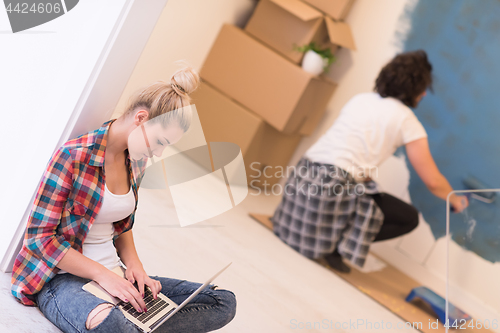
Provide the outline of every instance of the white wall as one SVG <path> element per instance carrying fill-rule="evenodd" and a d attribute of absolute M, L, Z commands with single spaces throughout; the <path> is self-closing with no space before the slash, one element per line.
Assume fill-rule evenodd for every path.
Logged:
<path fill-rule="evenodd" d="M 0 6 L 0 28 L 4 33 L 0 34 L 0 43 L 2 47 L 0 67 L 1 77 L 0 86 L 3 115 L 8 117 L 3 129 L 0 133 L 1 147 L 4 162 L 1 167 L 4 175 L 3 184 L 5 190 L 0 192 L 0 202 L 2 214 L 2 229 L 0 245 L 0 256 L 4 253 L 21 219 L 41 177 L 45 166 L 55 148 L 92 70 L 106 40 L 126 1 L 120 0 L 111 5 L 96 0 L 81 2 L 71 11 L 55 20 L 21 33 L 11 34 L 7 16 L 4 7 Z M 95 10 L 99 5 L 101 10 Z"/>
<path fill-rule="evenodd" d="M 253 0 L 212 0 L 208 1 L 192 0 L 170 0 L 162 13 L 154 30 L 136 66 L 124 91 L 113 117 L 119 116 L 131 94 L 136 90 L 157 80 L 169 81 L 171 76 L 179 67 L 173 63 L 178 60 L 185 60 L 193 66 L 196 70 L 200 69 L 220 29 L 224 23 L 231 23 L 243 27 L 257 2 Z"/>
<path fill-rule="evenodd" d="M 358 50 L 353 52 L 344 49 L 340 50 L 337 61 L 332 67 L 330 77 L 339 84 L 338 88 L 329 104 L 322 122 L 313 135 L 303 139 L 289 164 L 294 165 L 310 146 L 333 124 L 342 106 L 355 94 L 372 90 L 376 76 L 383 65 L 402 49 L 395 35 L 396 31 L 403 32 L 408 28 L 407 22 L 399 20 L 406 7 L 410 8 L 417 3 L 413 0 L 356 0 L 350 13 L 346 20 L 351 26 Z M 473 317 L 492 320 L 500 317 L 500 289 L 497 282 L 500 275 L 500 263 L 491 264 L 480 257 L 459 247 L 456 243 L 450 241 L 450 279 L 451 283 L 450 298 L 453 303 L 469 312 Z M 445 237 L 435 242 L 428 224 L 421 218 L 419 227 L 407 236 L 375 244 L 370 248 L 407 274 L 444 295 L 445 291 L 446 244 Z M 378 181 L 384 190 L 405 200 L 410 201 L 408 189 L 409 173 L 404 160 L 392 157 L 380 167 Z M 443 200 L 443 211 L 446 204 Z"/>
<path fill-rule="evenodd" d="M 49 159 L 55 149 L 68 139 L 98 127 L 109 118 L 140 53 L 157 19 L 167 0 L 153 0 L 146 2 L 130 0 L 103 1 L 87 0 L 81 2 L 68 13 L 48 23 L 16 34 L 12 34 L 4 7 L 0 5 L 0 43 L 2 50 L 0 57 L 0 90 L 5 127 L 0 133 L 0 147 L 4 162 L 0 167 L 4 176 L 3 183 L 5 190 L 0 192 L 0 208 L 2 212 L 0 242 L 1 270 L 8 270 L 19 246 L 37 186 Z"/>

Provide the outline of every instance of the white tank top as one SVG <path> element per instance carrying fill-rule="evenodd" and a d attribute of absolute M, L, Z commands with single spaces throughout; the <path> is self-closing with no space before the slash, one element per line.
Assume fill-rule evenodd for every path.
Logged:
<path fill-rule="evenodd" d="M 134 211 L 135 205 L 135 197 L 131 186 L 129 193 L 122 195 L 118 195 L 111 193 L 106 184 L 101 208 L 92 225 L 85 239 L 82 247 L 83 255 L 101 264 L 110 270 L 119 266 L 119 258 L 113 243 L 113 237 L 114 229 L 113 222 L 119 221 L 129 216 Z M 58 274 L 68 273 L 66 271 L 60 270 Z"/>

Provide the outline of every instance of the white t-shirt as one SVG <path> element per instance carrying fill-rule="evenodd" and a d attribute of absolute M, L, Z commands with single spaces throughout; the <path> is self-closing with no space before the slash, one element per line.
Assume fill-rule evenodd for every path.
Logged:
<path fill-rule="evenodd" d="M 427 137 L 426 131 L 411 109 L 395 98 L 389 97 L 383 98 L 376 92 L 358 94 L 350 99 L 341 110 L 338 118 L 333 125 L 318 141 L 307 150 L 305 156 L 312 161 L 335 165 L 350 173 L 357 179 L 372 176 L 378 166 L 395 152 L 398 147 L 421 138 Z"/>
<path fill-rule="evenodd" d="M 127 217 L 134 211 L 135 205 L 135 197 L 131 186 L 128 194 L 120 195 L 113 194 L 108 188 L 106 184 L 101 208 L 89 230 L 82 246 L 83 255 L 101 264 L 111 270 L 119 266 L 119 258 L 113 243 L 114 227 L 113 222 L 119 221 Z M 68 272 L 61 270 L 57 274 L 63 274 Z"/>

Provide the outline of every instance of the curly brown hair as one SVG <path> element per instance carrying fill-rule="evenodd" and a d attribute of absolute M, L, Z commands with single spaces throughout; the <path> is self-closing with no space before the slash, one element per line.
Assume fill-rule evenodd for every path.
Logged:
<path fill-rule="evenodd" d="M 403 53 L 399 54 L 383 67 L 376 80 L 375 89 L 382 97 L 393 97 L 399 100 L 409 107 L 416 107 L 418 103 L 418 96 L 429 88 L 432 92 L 432 66 L 428 60 L 425 50 L 418 50 L 416 51 Z"/>

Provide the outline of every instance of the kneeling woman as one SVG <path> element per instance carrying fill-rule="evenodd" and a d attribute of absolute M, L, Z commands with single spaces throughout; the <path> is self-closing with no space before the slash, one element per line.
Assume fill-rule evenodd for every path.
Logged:
<path fill-rule="evenodd" d="M 343 107 L 338 118 L 333 125 L 306 153 L 288 179 L 282 200 L 272 219 L 275 234 L 293 248 L 309 258 L 317 259 L 324 257 L 331 267 L 342 272 L 349 272 L 350 268 L 342 261 L 342 257 L 363 268 L 371 243 L 401 236 L 415 229 L 418 224 L 418 211 L 412 206 L 386 193 L 379 193 L 376 183 L 370 177 L 377 167 L 395 152 L 398 147 L 404 145 L 410 162 L 431 193 L 444 200 L 452 189 L 445 177 L 440 173 L 430 153 L 426 131 L 409 107 L 416 107 L 432 83 L 431 66 L 424 51 L 416 51 L 398 55 L 382 69 L 376 81 L 375 92 L 356 95 Z M 464 196 L 451 195 L 450 201 L 455 211 L 460 212 L 469 204 Z"/>
<path fill-rule="evenodd" d="M 135 249 L 132 231 L 141 177 L 133 177 L 144 173 L 147 157 L 160 156 L 165 146 L 177 142 L 190 126 L 191 120 L 189 93 L 195 90 L 199 82 L 198 74 L 188 67 L 174 73 L 170 83 L 158 82 L 149 86 L 132 99 L 125 113 L 120 117 L 104 123 L 101 128 L 69 141 L 55 152 L 42 179 L 29 219 L 22 248 L 15 261 L 12 277 L 12 293 L 24 305 L 38 305 L 41 311 L 52 323 L 65 332 L 139 332 L 138 328 L 125 318 L 119 309 L 81 288 L 92 279 L 112 295 L 130 304 L 139 312 L 146 311 L 144 299 L 145 286 L 149 287 L 154 297 L 160 292 L 179 304 L 202 284 L 147 275 Z M 232 292 L 211 285 L 198 294 L 191 302 L 158 328 L 156 332 L 206 332 L 221 328 L 233 319 L 236 309 L 236 299 Z M 141 133 L 146 128 L 148 150 L 133 149 L 140 143 L 128 139 L 131 133 Z M 126 265 L 125 279 L 111 271 L 119 265 L 119 259 Z M 137 281 L 138 289 L 133 285 Z"/>

